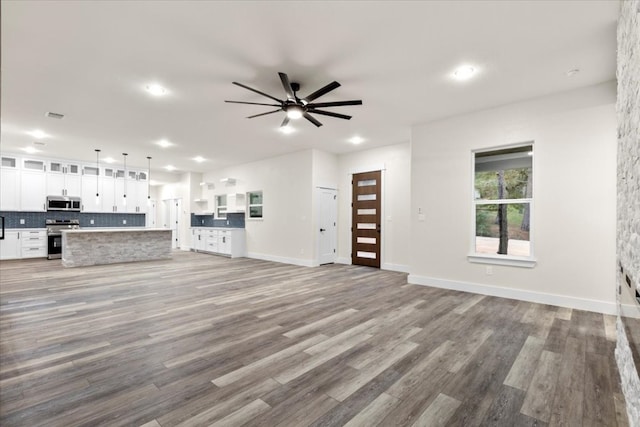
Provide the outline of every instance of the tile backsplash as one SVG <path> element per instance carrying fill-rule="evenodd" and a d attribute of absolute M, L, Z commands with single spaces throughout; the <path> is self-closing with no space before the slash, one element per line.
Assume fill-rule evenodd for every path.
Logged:
<path fill-rule="evenodd" d="M 191 227 L 213 227 L 236 228 L 245 228 L 245 213 L 228 213 L 226 219 L 214 219 L 213 215 L 198 215 L 191 213 Z"/>
<path fill-rule="evenodd" d="M 55 211 L 43 212 L 28 212 L 0 211 L 0 216 L 5 216 L 5 228 L 9 229 L 14 228 L 45 228 L 45 219 L 80 219 L 80 228 L 97 227 L 144 227 L 146 222 L 144 214 L 91 213 Z M 24 220 L 24 224 L 20 224 L 20 220 Z"/>

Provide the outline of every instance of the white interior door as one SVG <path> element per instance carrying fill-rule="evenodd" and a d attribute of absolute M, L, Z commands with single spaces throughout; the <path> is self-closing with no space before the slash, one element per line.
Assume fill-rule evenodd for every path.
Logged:
<path fill-rule="evenodd" d="M 146 227 L 151 228 L 155 228 L 157 227 L 156 222 L 157 217 L 156 206 L 156 201 L 154 200 L 149 200 L 148 204 L 145 218 L 146 220 Z"/>
<path fill-rule="evenodd" d="M 168 199 L 163 201 L 164 205 L 162 222 L 164 227 L 172 230 L 172 248 L 176 249 L 180 247 L 180 223 L 181 199 Z"/>
<path fill-rule="evenodd" d="M 338 211 L 337 198 L 337 190 L 333 189 L 317 188 L 318 214 L 318 260 L 319 264 L 335 263 L 337 256 L 337 215 Z"/>

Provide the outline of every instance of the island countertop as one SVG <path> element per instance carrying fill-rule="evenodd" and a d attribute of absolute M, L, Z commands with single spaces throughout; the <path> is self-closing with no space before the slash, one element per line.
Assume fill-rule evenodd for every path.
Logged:
<path fill-rule="evenodd" d="M 63 233 L 97 233 L 112 232 L 116 233 L 121 232 L 145 232 L 168 231 L 172 230 L 168 228 L 157 228 L 135 227 L 113 227 L 97 228 L 87 227 L 89 228 L 74 229 L 62 230 Z"/>
<path fill-rule="evenodd" d="M 62 230 L 62 265 L 66 267 L 74 267 L 117 263 L 155 260 L 171 258 L 172 242 L 172 230 L 167 228 L 147 228 L 126 227 L 122 228 L 88 228 L 73 230 Z"/>

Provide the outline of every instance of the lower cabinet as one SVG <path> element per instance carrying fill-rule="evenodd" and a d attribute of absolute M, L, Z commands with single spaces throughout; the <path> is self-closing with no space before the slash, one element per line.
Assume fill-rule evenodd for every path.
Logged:
<path fill-rule="evenodd" d="M 0 240 L 0 259 L 4 260 L 11 259 L 17 259 L 21 257 L 21 251 L 20 232 L 16 231 L 5 231 L 5 235 L 3 240 Z"/>
<path fill-rule="evenodd" d="M 203 252 L 224 255 L 231 257 L 241 257 L 246 256 L 245 241 L 245 229 L 215 228 L 192 228 L 192 249 L 198 252 Z"/>
<path fill-rule="evenodd" d="M 48 252 L 47 243 L 47 235 L 46 231 L 22 231 L 21 246 L 21 257 L 24 258 L 46 257 Z"/>
<path fill-rule="evenodd" d="M 46 257 L 48 252 L 47 247 L 47 237 L 46 230 L 25 229 L 19 231 L 14 229 L 5 231 L 5 238 L 0 241 L 0 259 L 5 260 L 12 259 L 31 258 Z"/>

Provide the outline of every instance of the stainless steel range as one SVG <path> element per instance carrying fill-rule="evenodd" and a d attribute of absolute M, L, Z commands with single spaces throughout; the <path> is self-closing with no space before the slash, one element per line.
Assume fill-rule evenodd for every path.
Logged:
<path fill-rule="evenodd" d="M 46 224 L 48 239 L 48 259 L 59 259 L 62 255 L 62 230 L 73 229 L 80 229 L 80 223 L 79 219 L 69 219 L 63 220 L 47 219 Z"/>

